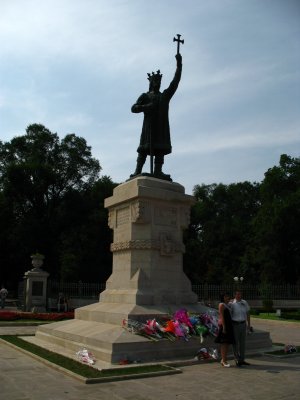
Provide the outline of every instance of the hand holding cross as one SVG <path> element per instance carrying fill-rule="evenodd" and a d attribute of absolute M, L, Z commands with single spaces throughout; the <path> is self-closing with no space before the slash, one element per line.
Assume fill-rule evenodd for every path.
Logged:
<path fill-rule="evenodd" d="M 182 40 L 180 39 L 181 35 L 179 34 L 177 34 L 177 38 L 174 37 L 173 40 L 173 42 L 177 42 L 177 54 L 179 54 L 180 44 L 180 43 L 184 44 L 184 40 L 182 38 Z"/>

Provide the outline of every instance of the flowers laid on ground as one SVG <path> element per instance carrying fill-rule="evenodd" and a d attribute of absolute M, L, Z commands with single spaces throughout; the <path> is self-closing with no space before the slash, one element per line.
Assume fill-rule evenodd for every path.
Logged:
<path fill-rule="evenodd" d="M 290 354 L 298 352 L 297 351 L 297 349 L 295 345 L 289 344 L 290 345 L 286 345 L 284 348 L 284 352 L 287 354 Z"/>
<path fill-rule="evenodd" d="M 199 360 L 209 360 L 211 359 L 218 360 L 219 357 L 218 350 L 213 348 L 208 347 L 210 348 L 201 348 L 197 353 L 195 357 L 196 358 Z"/>
<path fill-rule="evenodd" d="M 85 349 L 80 350 L 77 352 L 76 353 L 78 360 L 89 365 L 94 365 L 96 360 L 94 356 L 91 352 L 84 348 Z"/>
<path fill-rule="evenodd" d="M 0 321 L 11 321 L 23 319 L 35 320 L 54 321 L 58 321 L 64 319 L 73 319 L 74 317 L 74 313 L 73 311 L 61 313 L 35 313 L 31 312 L 13 311 L 1 311 L 0 314 Z"/>
<path fill-rule="evenodd" d="M 122 323 L 123 327 L 132 333 L 144 336 L 151 340 L 157 341 L 163 339 L 167 339 L 173 341 L 177 339 L 181 339 L 188 341 L 193 336 L 199 336 L 202 344 L 204 336 L 209 334 L 217 337 L 218 329 L 218 313 L 214 310 L 209 310 L 205 313 L 189 315 L 186 309 L 178 309 L 172 317 L 159 321 L 155 318 L 142 322 L 130 319 L 124 319 Z"/>

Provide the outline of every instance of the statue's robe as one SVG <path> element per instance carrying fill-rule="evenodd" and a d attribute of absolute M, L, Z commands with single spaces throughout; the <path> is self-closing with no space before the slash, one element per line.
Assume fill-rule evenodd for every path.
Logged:
<path fill-rule="evenodd" d="M 152 147 L 152 155 L 165 155 L 171 153 L 172 151 L 169 122 L 169 102 L 176 91 L 181 77 L 182 65 L 178 65 L 174 77 L 168 88 L 161 92 L 156 93 L 152 92 L 143 93 L 132 107 L 132 112 L 138 112 L 138 106 L 152 104 L 148 109 L 144 111 L 144 117 L 139 147 L 136 152 L 151 155 L 151 145 Z"/>

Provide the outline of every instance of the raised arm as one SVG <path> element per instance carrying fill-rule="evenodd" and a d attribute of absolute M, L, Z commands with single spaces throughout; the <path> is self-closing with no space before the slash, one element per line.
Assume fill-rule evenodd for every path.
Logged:
<path fill-rule="evenodd" d="M 176 61 L 176 69 L 174 77 L 168 88 L 164 91 L 169 97 L 170 98 L 173 96 L 177 89 L 181 78 L 182 68 L 182 57 L 180 53 L 179 53 L 175 55 Z"/>

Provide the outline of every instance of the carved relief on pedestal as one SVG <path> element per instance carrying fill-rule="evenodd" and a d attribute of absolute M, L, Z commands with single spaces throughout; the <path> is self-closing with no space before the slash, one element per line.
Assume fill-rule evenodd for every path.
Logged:
<path fill-rule="evenodd" d="M 108 224 L 109 228 L 114 229 L 116 225 L 116 220 L 115 222 L 116 216 L 116 214 L 114 209 L 110 209 L 108 213 Z"/>
<path fill-rule="evenodd" d="M 131 204 L 131 221 L 134 223 L 146 223 L 150 222 L 150 206 L 149 202 L 138 200 Z"/>
<path fill-rule="evenodd" d="M 146 250 L 151 249 L 160 249 L 160 241 L 156 240 L 131 240 L 129 241 L 120 242 L 112 243 L 111 246 L 111 251 L 114 252 L 127 250 L 140 249 Z"/>
<path fill-rule="evenodd" d="M 175 254 L 176 253 L 184 253 L 185 251 L 185 247 L 182 242 L 175 240 L 171 232 L 161 232 L 160 235 L 160 254 L 163 256 L 171 256 Z"/>
<path fill-rule="evenodd" d="M 160 235 L 160 254 L 163 256 L 171 256 L 175 253 L 176 249 L 176 244 L 172 237 L 171 233 L 167 232 L 161 232 Z"/>
<path fill-rule="evenodd" d="M 185 249 L 184 245 L 180 242 L 175 240 L 170 232 L 161 232 L 159 236 L 159 240 L 153 240 L 149 239 L 141 240 L 134 240 L 119 242 L 112 243 L 110 247 L 111 251 L 114 252 L 132 250 L 158 250 L 162 256 L 171 256 L 177 253 L 183 253 Z"/>
<path fill-rule="evenodd" d="M 187 228 L 190 223 L 190 207 L 181 207 L 180 210 L 180 224 L 181 228 Z"/>
<path fill-rule="evenodd" d="M 154 222 L 156 225 L 175 226 L 177 225 L 177 208 L 175 207 L 165 207 L 159 206 L 161 207 L 155 207 L 154 212 Z"/>

